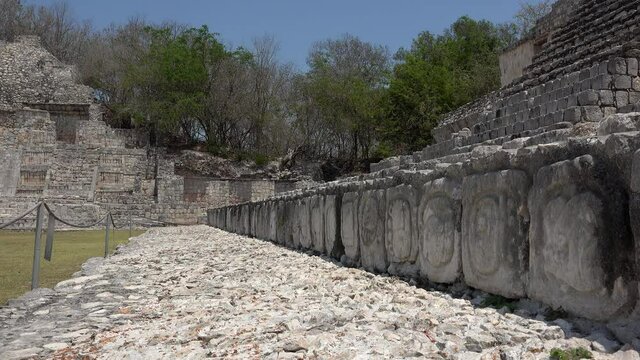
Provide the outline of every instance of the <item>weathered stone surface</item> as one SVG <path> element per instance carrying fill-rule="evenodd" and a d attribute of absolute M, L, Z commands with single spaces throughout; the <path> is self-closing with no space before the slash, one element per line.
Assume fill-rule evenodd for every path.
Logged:
<path fill-rule="evenodd" d="M 358 232 L 360 252 L 360 260 L 362 267 L 369 271 L 380 272 L 386 271 L 388 266 L 388 261 L 385 244 L 385 225 L 386 221 L 385 200 L 385 190 L 369 190 L 363 192 L 359 202 L 358 213 Z"/>
<path fill-rule="evenodd" d="M 471 286 L 507 297 L 524 297 L 527 272 L 527 261 L 528 249 L 526 229 L 526 197 L 530 182 L 525 172 L 514 170 L 506 170 L 482 175 L 476 175 L 464 178 L 462 201 L 463 206 L 462 221 L 462 259 L 465 282 Z"/>
<path fill-rule="evenodd" d="M 638 130 L 638 126 L 640 123 L 640 113 L 629 113 L 625 114 L 613 114 L 607 117 L 599 124 L 597 132 L 598 136 L 602 136 L 620 132 L 625 132 L 634 131 Z"/>
<path fill-rule="evenodd" d="M 452 179 L 442 178 L 427 183 L 423 186 L 418 215 L 419 223 L 418 229 L 419 261 L 421 275 L 431 281 L 441 283 L 452 283 L 459 279 L 462 273 L 461 248 L 461 183 Z"/>
<path fill-rule="evenodd" d="M 341 222 L 340 226 L 342 243 L 344 247 L 344 254 L 341 258 L 341 262 L 348 264 L 356 264 L 360 259 L 360 255 L 358 215 L 358 210 L 360 199 L 359 193 L 354 192 L 349 192 L 342 195 L 341 214 L 340 218 Z"/>
<path fill-rule="evenodd" d="M 310 210 L 310 233 L 312 242 L 312 246 L 313 250 L 323 253 L 325 251 L 324 238 L 324 196 L 315 195 L 310 198 L 310 202 L 309 204 Z"/>
<path fill-rule="evenodd" d="M 551 348 L 594 347 L 594 359 L 607 358 L 603 350 L 620 348 L 619 344 L 598 331 L 595 324 L 570 320 L 543 321 L 546 308 L 530 301 L 514 303 L 516 314 L 477 306 L 488 294 L 463 288 L 458 298 L 446 292 L 420 288 L 394 277 L 376 276 L 361 270 L 347 267 L 267 242 L 240 236 L 204 226 L 153 229 L 118 250 L 114 256 L 83 267 L 82 275 L 99 277 L 78 281 L 76 285 L 48 291 L 39 290 L 0 308 L 0 359 L 44 358 L 151 359 L 259 358 L 264 359 L 302 358 L 340 359 L 444 358 L 449 359 L 547 359 Z M 572 332 L 580 323 L 585 330 Z"/>
<path fill-rule="evenodd" d="M 418 271 L 416 263 L 418 253 L 417 230 L 417 205 L 418 195 L 416 190 L 410 185 L 400 185 L 386 190 L 386 206 L 385 243 L 387 259 L 389 263 L 388 273 L 396 275 L 415 276 Z"/>
<path fill-rule="evenodd" d="M 324 221 L 324 246 L 326 254 L 335 258 L 339 259 L 344 251 L 342 243 L 340 239 L 340 222 L 338 216 L 340 215 L 338 205 L 338 199 L 336 195 L 327 195 L 324 199 L 323 209 Z"/>
<path fill-rule="evenodd" d="M 530 240 L 530 270 L 528 295 L 532 298 L 586 317 L 603 320 L 610 319 L 624 311 L 630 310 L 636 295 L 636 289 L 629 288 L 636 276 L 629 272 L 629 266 L 634 262 L 631 256 L 633 245 L 625 241 L 624 219 L 615 219 L 624 213 L 615 209 L 620 207 L 625 195 L 616 192 L 615 183 L 604 180 L 608 176 L 615 178 L 613 174 L 602 174 L 593 157 L 586 155 L 571 161 L 563 161 L 540 169 L 536 175 L 529 199 L 531 217 Z"/>

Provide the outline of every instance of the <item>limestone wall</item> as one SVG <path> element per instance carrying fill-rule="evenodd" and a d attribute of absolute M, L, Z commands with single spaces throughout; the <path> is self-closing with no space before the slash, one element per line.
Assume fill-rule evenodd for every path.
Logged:
<path fill-rule="evenodd" d="M 501 54 L 499 58 L 501 77 L 501 85 L 505 86 L 509 84 L 513 81 L 521 77 L 525 68 L 532 64 L 533 58 L 535 54 L 535 40 L 530 39 L 520 43 L 516 46 Z"/>
<path fill-rule="evenodd" d="M 511 298 L 529 297 L 577 315 L 606 322 L 620 336 L 630 341 L 640 336 L 640 331 L 629 324 L 639 321 L 640 242 L 638 192 L 640 181 L 640 114 L 631 114 L 601 122 L 598 130 L 601 136 L 571 137 L 564 141 L 528 146 L 484 146 L 477 149 L 470 158 L 454 163 L 439 162 L 421 170 L 411 169 L 375 173 L 325 184 L 313 189 L 291 192 L 262 201 L 208 210 L 208 224 L 230 231 L 280 243 L 285 246 L 316 251 L 336 258 L 348 265 L 440 283 L 463 282 L 473 287 Z"/>
<path fill-rule="evenodd" d="M 0 46 L 0 84 L 2 84 L 2 91 L 0 91 L 0 109 L 9 108 L 14 104 L 29 103 L 70 103 L 75 104 L 90 103 L 92 91 L 89 87 L 76 84 L 77 73 L 74 67 L 63 64 L 57 59 L 40 46 L 40 42 L 37 37 L 29 36 L 21 36 L 13 43 L 5 43 Z"/>
<path fill-rule="evenodd" d="M 175 161 L 164 149 L 151 147 L 147 132 L 134 129 L 113 129 L 103 121 L 103 107 L 92 102 L 90 88 L 76 83 L 75 68 L 63 64 L 41 47 L 37 37 L 20 37 L 16 43 L 0 43 L 0 173 L 0 223 L 10 220 L 28 209 L 42 199 L 60 208 L 60 213 L 65 219 L 78 223 L 94 222 L 109 211 L 126 220 L 129 215 L 174 223 L 189 224 L 203 221 L 207 207 L 228 205 L 251 200 L 258 200 L 305 185 L 290 181 L 251 179 L 226 179 L 176 175 Z M 33 227 L 33 217 L 29 217 L 14 228 Z"/>

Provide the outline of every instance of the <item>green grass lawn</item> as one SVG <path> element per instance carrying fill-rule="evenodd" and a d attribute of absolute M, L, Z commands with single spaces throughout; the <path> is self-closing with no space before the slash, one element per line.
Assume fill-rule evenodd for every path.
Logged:
<path fill-rule="evenodd" d="M 62 280 L 70 278 L 72 274 L 80 269 L 81 264 L 91 257 L 99 257 L 104 255 L 104 230 L 92 230 L 88 231 L 56 231 L 54 238 L 51 262 L 44 260 L 44 251 L 46 236 L 46 230 L 42 235 L 40 287 L 52 287 Z M 7 300 L 17 297 L 30 290 L 34 247 L 34 231 L 25 232 L 17 231 L 2 231 L 0 233 L 0 305 L 5 304 Z M 118 244 L 127 243 L 129 235 L 129 230 L 115 231 L 115 237 L 110 235 L 109 249 L 111 253 Z M 140 234 L 144 231 L 133 231 L 133 237 Z"/>

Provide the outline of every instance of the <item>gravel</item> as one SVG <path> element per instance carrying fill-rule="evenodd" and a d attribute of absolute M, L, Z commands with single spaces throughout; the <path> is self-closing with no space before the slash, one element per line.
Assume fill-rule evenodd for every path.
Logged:
<path fill-rule="evenodd" d="M 384 275 L 375 275 L 359 269 L 344 267 L 332 259 L 286 249 L 271 243 L 241 236 L 204 226 L 151 229 L 120 249 L 107 260 L 91 259 L 74 278 L 61 282 L 53 289 L 39 289 L 11 302 L 0 310 L 0 359 L 43 358 L 157 359 L 246 358 L 285 359 L 315 358 L 322 359 L 414 358 L 447 359 L 548 359 L 552 348 L 583 347 L 592 351 L 595 358 L 640 359 L 637 352 L 617 342 L 602 326 L 582 320 L 575 324 L 571 319 L 545 321 L 541 313 L 545 308 L 526 300 L 513 313 L 507 308 L 483 308 L 480 304 L 487 295 L 474 290 L 454 286 L 440 291 L 418 287 L 415 282 Z"/>

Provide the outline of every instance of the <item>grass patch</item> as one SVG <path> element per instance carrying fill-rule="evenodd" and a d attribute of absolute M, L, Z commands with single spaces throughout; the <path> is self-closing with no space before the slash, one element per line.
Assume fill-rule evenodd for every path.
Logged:
<path fill-rule="evenodd" d="M 517 300 L 508 299 L 499 295 L 492 295 L 494 294 L 488 296 L 481 302 L 480 307 L 489 307 L 497 309 L 502 309 L 500 308 L 507 307 L 512 313 L 517 307 Z"/>
<path fill-rule="evenodd" d="M 46 235 L 46 230 L 42 236 L 40 287 L 52 287 L 60 281 L 70 278 L 72 274 L 80 269 L 81 264 L 91 257 L 99 257 L 104 255 L 104 230 L 91 230 L 87 231 L 56 231 L 53 244 L 52 262 L 44 261 L 44 250 Z M 30 290 L 34 245 L 34 231 L 23 232 L 19 231 L 4 231 L 0 232 L 0 305 L 5 304 L 10 299 L 17 297 Z M 129 230 L 115 231 L 115 236 L 110 235 L 109 247 L 111 252 L 119 245 L 128 241 Z M 133 237 L 140 234 L 144 231 L 133 231 Z"/>
<path fill-rule="evenodd" d="M 564 350 L 557 348 L 553 348 L 550 353 L 550 358 L 554 360 L 569 360 L 588 359 L 592 359 L 593 357 L 591 352 L 583 347 L 579 347 L 575 348 L 572 348 Z"/>

